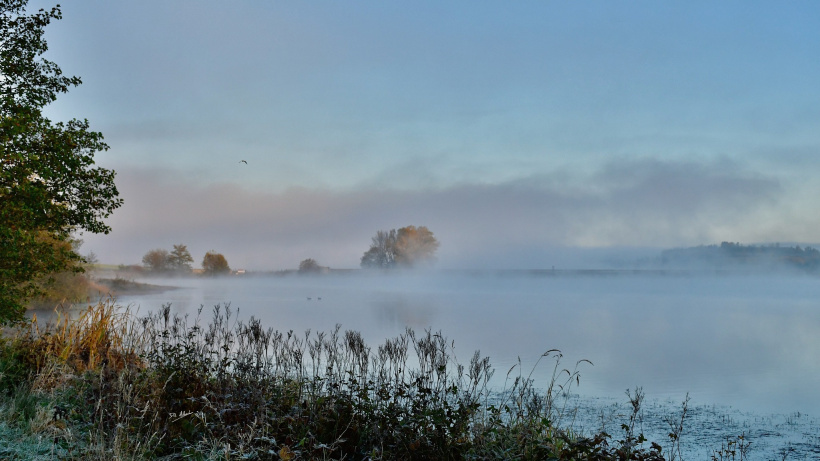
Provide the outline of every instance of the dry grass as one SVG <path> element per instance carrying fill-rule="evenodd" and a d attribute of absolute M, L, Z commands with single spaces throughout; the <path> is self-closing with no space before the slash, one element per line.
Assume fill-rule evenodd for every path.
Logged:
<path fill-rule="evenodd" d="M 467 366 L 455 362 L 451 342 L 440 333 L 407 331 L 372 350 L 357 332 L 336 328 L 329 332 L 295 334 L 265 329 L 258 320 L 239 321 L 230 305 L 215 306 L 208 321 L 173 315 L 169 306 L 142 319 L 109 300 L 90 307 L 74 319 L 58 313 L 55 322 L 42 328 L 36 321 L 3 338 L 0 347 L 0 388 L 3 392 L 2 419 L 22 433 L 52 439 L 52 451 L 64 459 L 451 459 L 613 459 L 663 460 L 656 447 L 645 448 L 637 435 L 614 441 L 606 433 L 587 437 L 572 432 L 573 412 L 562 398 L 579 379 L 578 371 L 562 368 L 560 351 L 548 351 L 541 359 L 553 362 L 553 380 L 542 390 L 518 366 L 507 372 L 508 388 L 496 394 L 487 387 L 493 371 L 488 358 L 474 354 Z"/>

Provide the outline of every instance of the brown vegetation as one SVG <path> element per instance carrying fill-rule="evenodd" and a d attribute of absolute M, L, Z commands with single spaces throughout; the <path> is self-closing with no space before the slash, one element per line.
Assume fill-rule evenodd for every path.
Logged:
<path fill-rule="evenodd" d="M 215 306 L 210 323 L 171 314 L 169 305 L 156 314 L 141 319 L 109 302 L 92 306 L 74 321 L 59 314 L 54 325 L 40 328 L 36 321 L 0 339 L 0 416 L 26 434 L 36 431 L 49 435 L 52 456 L 61 459 L 463 459 L 548 459 L 661 460 L 660 446 L 643 447 L 644 439 L 629 426 L 619 441 L 602 432 L 589 438 L 560 425 L 574 418 L 560 400 L 578 379 L 578 371 L 561 369 L 559 351 L 548 351 L 543 358 L 554 360 L 553 381 L 547 389 L 537 390 L 528 376 L 507 374 L 512 386 L 497 394 L 486 386 L 493 372 L 488 360 L 476 353 L 466 367 L 454 361 L 451 343 L 439 333 L 408 331 L 372 350 L 355 331 L 300 334 L 264 329 L 257 320 L 237 321 L 230 306 Z"/>

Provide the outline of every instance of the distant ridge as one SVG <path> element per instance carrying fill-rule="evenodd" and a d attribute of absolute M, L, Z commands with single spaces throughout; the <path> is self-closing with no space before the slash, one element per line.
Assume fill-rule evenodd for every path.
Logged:
<path fill-rule="evenodd" d="M 810 246 L 801 247 L 800 245 L 786 246 L 779 244 L 743 245 L 739 243 L 723 242 L 719 245 L 712 245 L 666 250 L 661 253 L 660 260 L 660 266 L 666 268 L 678 268 L 689 269 L 702 268 L 725 269 L 745 269 L 774 270 L 787 268 L 810 272 L 816 272 L 820 267 L 820 251 Z"/>

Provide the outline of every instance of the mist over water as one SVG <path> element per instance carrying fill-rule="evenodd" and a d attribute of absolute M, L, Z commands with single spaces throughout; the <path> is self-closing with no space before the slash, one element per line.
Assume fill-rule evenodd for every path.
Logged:
<path fill-rule="evenodd" d="M 156 284 L 175 285 L 180 289 L 146 295 L 120 297 L 119 302 L 146 313 L 170 302 L 175 312 L 194 316 L 203 305 L 202 321 L 208 321 L 213 305 L 227 303 L 239 310 L 238 319 L 260 318 L 265 326 L 282 331 L 328 331 L 341 324 L 343 330 L 359 330 L 373 349 L 385 339 L 402 333 L 405 328 L 439 330 L 454 343 L 458 361 L 466 364 L 475 349 L 489 357 L 496 369 L 494 385 L 502 387 L 507 370 L 521 360 L 523 374 L 528 374 L 541 354 L 550 349 L 560 349 L 564 355 L 564 366 L 572 368 L 577 360 L 588 359 L 595 365 L 581 364 L 581 385 L 575 389 L 581 395 L 622 398 L 626 389 L 642 386 L 648 398 L 682 400 L 688 392 L 694 404 L 728 405 L 746 411 L 769 413 L 802 412 L 820 416 L 816 389 L 820 388 L 820 368 L 817 357 L 820 352 L 820 280 L 807 276 L 768 276 L 572 275 L 518 272 L 454 272 L 307 276 L 150 280 Z M 533 376 L 546 385 L 553 364 L 539 366 Z"/>

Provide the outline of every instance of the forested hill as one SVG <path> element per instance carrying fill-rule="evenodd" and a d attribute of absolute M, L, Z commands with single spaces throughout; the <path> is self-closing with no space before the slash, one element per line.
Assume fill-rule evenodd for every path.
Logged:
<path fill-rule="evenodd" d="M 709 267 L 717 269 L 738 269 L 742 268 L 757 269 L 767 269 L 790 268 L 811 272 L 820 271 L 820 250 L 810 247 L 771 245 L 744 245 L 737 243 L 724 242 L 719 245 L 712 245 L 666 250 L 661 253 L 661 264 L 666 267 L 685 268 L 698 268 Z"/>

